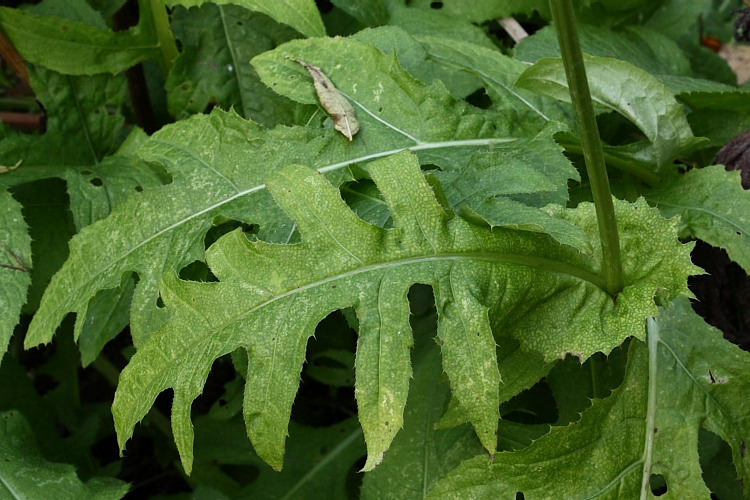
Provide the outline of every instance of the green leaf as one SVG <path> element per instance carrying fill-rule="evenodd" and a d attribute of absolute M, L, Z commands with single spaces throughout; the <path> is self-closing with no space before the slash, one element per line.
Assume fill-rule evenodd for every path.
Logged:
<path fill-rule="evenodd" d="M 400 7 L 391 10 L 391 14 L 388 24 L 404 30 L 413 36 L 437 36 L 465 43 L 469 43 L 497 51 L 497 47 L 483 29 L 470 22 L 459 19 L 440 10 Z M 366 32 L 361 34 L 366 36 Z"/>
<path fill-rule="evenodd" d="M 465 209 L 464 214 L 468 219 L 481 221 L 492 227 L 502 227 L 547 234 L 559 242 L 581 250 L 587 253 L 591 254 L 591 245 L 588 235 L 575 225 L 552 216 L 540 209 L 532 207 L 505 197 L 493 197 Z"/>
<path fill-rule="evenodd" d="M 619 32 L 597 25 L 577 24 L 582 52 L 594 56 L 616 58 L 629 63 L 661 79 L 663 75 L 691 76 L 690 62 L 676 43 L 659 32 L 640 26 L 630 26 Z M 536 63 L 541 58 L 560 57 L 560 52 L 556 31 L 550 26 L 544 28 L 518 43 L 515 52 L 515 58 L 521 61 Z"/>
<path fill-rule="evenodd" d="M 233 108 L 244 117 L 268 126 L 289 122 L 291 106 L 262 83 L 249 62 L 253 57 L 278 45 L 299 36 L 295 31 L 270 19 L 265 15 L 234 5 L 215 5 L 208 3 L 199 8 L 185 9 L 176 9 L 172 16 L 173 29 L 183 48 L 167 78 L 166 86 L 170 113 L 178 119 L 183 119 L 195 113 L 201 113 L 215 104 L 226 110 Z"/>
<path fill-rule="evenodd" d="M 196 420 L 196 464 L 190 479 L 193 484 L 213 487 L 231 498 L 276 499 L 283 498 L 307 499 L 314 500 L 324 491 L 328 498 L 348 498 L 350 486 L 348 476 L 354 472 L 354 466 L 365 454 L 364 439 L 355 417 L 327 427 L 310 427 L 294 423 L 290 425 L 289 445 L 285 469 L 280 472 L 275 471 L 258 457 L 247 440 L 242 419 L 218 420 L 204 416 Z M 239 483 L 221 471 L 226 466 L 241 468 L 244 481 Z"/>
<path fill-rule="evenodd" d="M 482 452 L 482 447 L 469 425 L 445 430 L 436 430 L 435 425 L 440 417 L 450 397 L 450 391 L 446 383 L 440 383 L 442 372 L 439 350 L 432 340 L 425 335 L 422 348 L 414 348 L 414 377 L 410 385 L 408 399 L 404 417 L 404 428 L 399 432 L 381 465 L 364 475 L 361 496 L 363 500 L 398 498 L 402 499 L 423 498 L 425 493 L 440 479 L 462 461 Z"/>
<path fill-rule="evenodd" d="M 475 22 L 481 22 L 500 17 L 506 17 L 516 14 L 524 14 L 531 15 L 535 12 L 549 13 L 549 7 L 547 1 L 543 0 L 444 0 L 440 2 L 434 2 L 430 0 L 413 0 L 409 2 L 410 7 L 439 9 L 444 14 Z"/>
<path fill-rule="evenodd" d="M 685 280 L 695 269 L 689 261 L 690 245 L 680 245 L 676 240 L 676 221 L 665 221 L 642 202 L 632 206 L 618 202 L 617 216 L 621 222 L 623 254 L 635 256 L 624 261 L 626 287 L 615 304 L 602 289 L 602 281 L 595 273 L 600 263 L 541 234 L 478 227 L 459 217 L 449 218 L 423 177 L 415 155 L 404 152 L 371 164 L 368 170 L 389 205 L 396 227 L 387 231 L 359 220 L 322 175 L 305 167 L 291 166 L 271 176 L 267 183 L 278 204 L 295 220 L 302 236 L 302 244 L 282 245 L 248 241 L 240 230 L 228 234 L 210 248 L 207 261 L 219 283 L 184 282 L 168 274 L 161 291 L 171 320 L 141 346 L 123 372 L 113 407 L 119 443 L 122 448 L 161 390 L 174 388 L 173 430 L 185 469 L 189 472 L 192 460 L 191 402 L 199 395 L 214 359 L 241 347 L 249 357 L 244 413 L 249 435 L 259 455 L 277 469 L 282 465 L 286 429 L 308 340 L 318 322 L 337 309 L 354 307 L 361 326 L 356 362 L 356 396 L 368 450 L 367 471 L 379 463 L 403 421 L 403 410 L 410 375 L 409 348 L 412 342 L 406 291 L 416 282 L 434 286 L 444 364 L 453 391 L 487 450 L 495 450 L 500 384 L 493 329 L 515 338 L 525 351 L 540 351 L 548 361 L 572 351 L 584 359 L 596 352 L 608 352 L 630 335 L 640 335 L 644 318 L 657 312 L 652 299 L 658 289 L 671 296 L 687 293 Z M 555 215 L 578 225 L 591 236 L 598 233 L 593 205 L 582 204 L 577 210 L 560 209 Z M 505 294 L 508 289 L 523 290 L 523 294 Z"/>
<path fill-rule="evenodd" d="M 427 84 L 433 84 L 436 80 L 440 80 L 455 98 L 464 98 L 478 90 L 483 84 L 477 76 L 464 72 L 460 72 L 433 59 L 421 44 L 410 34 L 399 27 L 390 25 L 361 31 L 350 37 L 377 48 L 386 54 L 393 54 L 398 58 L 399 62 L 408 72 Z"/>
<path fill-rule="evenodd" d="M 388 11 L 383 0 L 332 0 L 333 4 L 351 16 L 359 21 L 365 26 L 369 26 L 373 27 L 382 25 L 388 23 Z"/>
<path fill-rule="evenodd" d="M 624 383 L 608 398 L 596 401 L 577 423 L 554 429 L 525 450 L 497 454 L 492 462 L 482 455 L 463 463 L 430 493 L 433 498 L 470 498 L 475 497 L 514 498 L 517 491 L 523 492 L 525 498 L 561 498 L 573 491 L 582 498 L 650 498 L 650 481 L 652 474 L 660 474 L 665 478 L 669 496 L 675 498 L 709 498 L 709 489 L 703 484 L 698 452 L 699 430 L 703 427 L 719 435 L 730 444 L 740 480 L 746 482 L 750 472 L 750 460 L 745 451 L 750 432 L 748 421 L 745 389 L 750 381 L 750 355 L 722 338 L 721 332 L 709 326 L 692 311 L 689 301 L 683 297 L 671 304 L 649 328 L 649 347 L 635 341 L 631 347 Z"/>
<path fill-rule="evenodd" d="M 93 75 L 99 73 L 108 73 L 117 74 L 138 63 L 147 59 L 156 57 L 161 53 L 156 39 L 152 32 L 144 27 L 148 22 L 122 32 L 114 32 L 82 22 L 39 15 L 15 8 L 0 7 L 0 26 L 24 58 L 30 62 L 41 65 L 58 72 L 70 75 Z"/>
<path fill-rule="evenodd" d="M 39 136 L 10 131 L 2 139 L 3 146 L 0 150 L 0 160 L 6 165 L 14 165 L 20 161 L 20 165 L 12 174 L 0 177 L 0 185 L 9 186 L 54 176 L 61 172 L 61 166 L 80 166 L 97 164 L 106 156 L 115 152 L 122 141 L 124 118 L 120 112 L 125 99 L 126 81 L 122 76 L 101 75 L 89 76 L 74 76 L 64 75 L 39 67 L 31 67 L 29 73 L 32 88 L 37 99 L 43 103 L 48 119 L 45 133 Z"/>
<path fill-rule="evenodd" d="M 15 326 L 18 322 L 21 308 L 26 301 L 26 295 L 31 282 L 30 270 L 32 265 L 31 256 L 31 240 L 21 212 L 21 205 L 6 191 L 0 191 L 0 247 L 0 309 L 3 313 L 0 323 L 0 361 L 6 351 Z"/>
<path fill-rule="evenodd" d="M 198 7 L 206 3 L 210 3 L 220 6 L 233 4 L 249 10 L 262 13 L 272 18 L 278 22 L 289 26 L 307 37 L 320 37 L 326 34 L 324 26 L 314 0 L 286 0 L 282 2 L 271 2 L 260 0 L 166 0 L 166 4 L 170 6 Z"/>
<path fill-rule="evenodd" d="M 273 204 L 265 188 L 265 176 L 289 164 L 304 163 L 325 172 L 337 184 L 351 178 L 350 168 L 407 149 L 418 152 L 422 161 L 449 170 L 462 169 L 469 155 L 535 132 L 533 124 L 505 121 L 501 113 L 481 110 L 453 99 L 441 85 L 427 86 L 411 77 L 394 59 L 369 46 L 348 39 L 315 39 L 290 42 L 253 60 L 266 84 L 307 104 L 318 103 L 308 71 L 286 57 L 299 58 L 322 68 L 340 90 L 355 104 L 362 129 L 351 143 L 328 127 L 279 127 L 269 130 L 217 109 L 210 116 L 199 115 L 160 130 L 138 151 L 145 160 L 162 165 L 175 179 L 167 186 L 138 193 L 114 210 L 110 217 L 85 229 L 71 241 L 71 257 L 49 285 L 41 309 L 32 322 L 26 341 L 29 346 L 49 341 L 62 318 L 72 310 L 84 318 L 89 300 L 101 290 L 119 286 L 123 274 L 138 273 L 131 314 L 131 330 L 136 346 L 164 320 L 156 306 L 158 285 L 166 271 L 176 271 L 204 256 L 204 235 L 219 215 L 250 224 L 260 224 L 259 238 L 287 243 L 295 232 L 292 224 Z M 350 62 L 359 59 L 370 68 L 365 74 Z M 98 244 L 108 240 L 106 250 Z"/>
<path fill-rule="evenodd" d="M 108 216 L 113 208 L 139 192 L 162 184 L 162 179 L 155 170 L 133 157 L 146 135 L 136 128 L 121 146 L 124 120 L 118 109 L 124 99 L 125 82 L 123 78 L 108 75 L 82 76 L 69 76 L 33 67 L 30 73 L 32 86 L 38 99 L 44 104 L 48 116 L 46 133 L 39 136 L 10 131 L 2 140 L 2 161 L 18 163 L 17 168 L 0 176 L 0 186 L 9 186 L 24 205 L 25 215 L 30 226 L 35 265 L 31 273 L 32 283 L 24 311 L 31 312 L 37 309 L 41 295 L 51 277 L 60 267 L 68 255 L 67 242 L 76 230 Z M 118 289 L 101 292 L 91 304 L 92 314 L 80 319 L 82 355 L 85 364 L 93 360 L 104 342 L 119 333 L 127 323 L 119 307 L 127 306 L 130 300 L 128 292 Z M 108 315 L 112 321 L 101 324 L 102 314 Z M 67 185 L 67 197 L 61 182 L 54 178 L 63 179 Z M 108 157 L 120 146 L 117 155 Z"/>
<path fill-rule="evenodd" d="M 521 62 L 504 55 L 497 50 L 462 41 L 453 40 L 448 38 L 431 36 L 418 36 L 417 39 L 427 52 L 429 58 L 450 71 L 476 75 L 484 84 L 487 92 L 496 109 L 513 110 L 519 114 L 518 119 L 527 120 L 534 120 L 541 126 L 553 120 L 565 123 L 572 123 L 566 107 L 558 102 L 540 96 L 521 88 L 516 87 L 516 80 L 528 66 Z"/>
<path fill-rule="evenodd" d="M 727 171 L 720 164 L 699 169 L 693 169 L 683 175 L 678 175 L 663 185 L 645 193 L 647 200 L 658 208 L 666 217 L 681 216 L 681 235 L 686 238 L 695 238 L 703 240 L 712 245 L 726 249 L 731 259 L 741 265 L 746 271 L 750 273 L 750 193 L 742 188 L 739 171 Z"/>
<path fill-rule="evenodd" d="M 36 500 L 48 499 L 54 484 L 54 494 L 56 498 L 75 500 L 82 498 L 98 500 L 120 499 L 128 492 L 129 485 L 113 478 L 94 478 L 84 483 L 78 478 L 72 465 L 48 462 L 42 457 L 35 444 L 35 436 L 29 424 L 21 414 L 13 411 L 0 413 L 0 479 L 0 492 L 3 497 Z"/>
<path fill-rule="evenodd" d="M 624 61 L 584 55 L 584 60 L 594 102 L 619 113 L 636 125 L 652 143 L 658 168 L 663 169 L 680 155 L 689 153 L 705 144 L 706 140 L 694 137 L 683 111 L 668 88 L 646 72 Z M 557 59 L 542 59 L 525 71 L 518 79 L 517 85 L 565 102 L 571 102 L 562 60 Z"/>

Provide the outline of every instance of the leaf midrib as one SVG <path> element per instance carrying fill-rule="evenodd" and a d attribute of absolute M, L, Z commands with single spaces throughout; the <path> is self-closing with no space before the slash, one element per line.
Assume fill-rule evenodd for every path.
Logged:
<path fill-rule="evenodd" d="M 266 184 L 260 184 L 238 192 L 190 215 L 158 231 L 129 249 L 123 254 L 113 259 L 105 266 L 90 274 L 91 278 L 79 283 L 71 293 L 75 295 L 79 290 L 88 288 L 93 282 L 99 279 L 100 275 L 107 272 L 139 249 L 152 241 L 194 219 L 210 212 L 239 198 L 267 188 Z M 333 171 L 361 162 L 366 162 L 408 150 L 413 151 L 455 147 L 489 146 L 496 144 L 511 142 L 519 138 L 498 138 L 473 139 L 431 142 L 373 153 L 320 167 L 317 171 L 324 174 Z M 154 143 L 174 147 L 171 143 L 152 139 Z M 61 302 L 57 309 L 67 309 L 67 302 Z M 31 328 L 27 339 L 34 338 Z M 131 270 L 138 272 L 134 265 Z"/>
<path fill-rule="evenodd" d="M 553 272 L 558 272 L 590 282 L 605 293 L 603 280 L 593 273 L 576 267 L 570 264 L 540 257 L 506 253 L 492 253 L 467 252 L 463 253 L 448 253 L 432 255 L 424 257 L 412 257 L 365 266 L 299 286 L 268 299 L 230 318 L 220 325 L 206 330 L 202 338 L 188 344 L 175 359 L 190 359 L 186 353 L 195 346 L 203 345 L 202 340 L 215 335 L 232 325 L 257 311 L 278 301 L 302 292 L 342 279 L 369 272 L 386 270 L 395 267 L 433 261 L 467 259 L 523 265 Z M 164 373 L 173 368 L 165 363 L 161 368 L 159 375 L 156 379 L 164 380 Z"/>

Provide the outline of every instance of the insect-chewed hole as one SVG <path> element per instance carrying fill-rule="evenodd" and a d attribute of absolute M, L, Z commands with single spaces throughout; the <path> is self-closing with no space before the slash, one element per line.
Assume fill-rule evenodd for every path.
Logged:
<path fill-rule="evenodd" d="M 443 2 L 439 1 L 434 1 L 430 3 L 430 7 L 433 9 L 441 9 L 443 6 Z"/>
<path fill-rule="evenodd" d="M 211 271 L 205 262 L 199 261 L 195 261 L 182 268 L 179 272 L 179 277 L 184 280 L 188 281 L 203 282 L 215 282 L 219 280 Z"/>
<path fill-rule="evenodd" d="M 483 109 L 487 109 L 491 107 L 493 103 L 491 99 L 487 93 L 485 88 L 480 88 L 472 93 L 466 97 L 466 101 L 478 108 Z"/>
<path fill-rule="evenodd" d="M 102 179 L 97 177 L 95 177 L 90 180 L 90 182 L 91 184 L 97 187 L 101 187 L 104 184 Z"/>
<path fill-rule="evenodd" d="M 659 474 L 652 474 L 650 478 L 650 486 L 652 493 L 656 496 L 660 496 L 664 494 L 668 491 L 668 487 L 665 479 L 663 475 Z"/>
<path fill-rule="evenodd" d="M 515 500 L 525 500 L 525 497 L 523 493 L 521 492 L 517 492 L 516 495 Z"/>

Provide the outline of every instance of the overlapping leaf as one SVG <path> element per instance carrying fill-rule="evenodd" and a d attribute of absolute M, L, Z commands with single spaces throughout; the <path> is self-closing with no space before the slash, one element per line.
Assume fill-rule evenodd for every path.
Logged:
<path fill-rule="evenodd" d="M 171 185 L 134 195 L 106 220 L 85 229 L 71 241 L 71 256 L 51 283 L 27 337 L 27 346 L 49 341 L 60 320 L 70 311 L 78 313 L 79 319 L 86 314 L 89 299 L 99 291 L 119 286 L 122 275 L 137 272 L 140 279 L 134 294 L 130 326 L 136 345 L 160 324 L 160 313 L 156 306 L 158 284 L 164 274 L 203 258 L 203 237 L 218 215 L 261 226 L 259 237 L 269 240 L 287 242 L 295 228 L 273 205 L 264 186 L 266 175 L 291 163 L 303 163 L 319 169 L 337 183 L 349 177 L 350 168 L 407 148 L 418 153 L 423 162 L 436 164 L 447 170 L 462 169 L 470 155 L 536 132 L 533 125 L 522 121 L 507 122 L 505 113 L 481 110 L 453 99 L 441 85 L 427 86 L 412 77 L 392 58 L 367 45 L 347 39 L 314 39 L 290 42 L 253 60 L 262 79 L 273 89 L 302 103 L 318 103 L 308 71 L 287 57 L 295 57 L 320 67 L 355 106 L 362 129 L 352 143 L 336 135 L 331 128 L 300 127 L 266 130 L 231 113 L 216 110 L 210 116 L 197 116 L 161 130 L 139 151 L 145 159 L 162 164 L 175 177 Z M 106 250 L 98 243 L 106 239 Z"/>
<path fill-rule="evenodd" d="M 286 0 L 282 2 L 270 2 L 262 0 L 168 0 L 164 2 L 171 6 L 180 5 L 186 7 L 197 7 L 209 2 L 220 6 L 230 4 L 234 4 L 249 10 L 263 13 L 281 23 L 289 26 L 300 33 L 309 37 L 325 36 L 325 29 L 314 0 Z"/>
<path fill-rule="evenodd" d="M 680 299 L 664 310 L 658 321 L 650 326 L 648 348 L 639 342 L 632 345 L 624 383 L 611 397 L 596 401 L 577 423 L 555 429 L 523 451 L 497 454 L 492 462 L 482 455 L 464 463 L 431 492 L 433 498 L 514 498 L 519 490 L 527 499 L 567 497 L 572 490 L 580 498 L 651 498 L 651 474 L 660 474 L 665 478 L 668 491 L 659 498 L 689 499 L 710 497 L 710 492 L 703 482 L 698 451 L 698 437 L 701 426 L 720 436 L 729 443 L 740 480 L 746 483 L 750 473 L 750 459 L 746 452 L 750 431 L 747 415 L 750 410 L 745 392 L 750 379 L 750 354 L 723 340 L 720 332 L 710 327 L 693 312 L 687 299 Z"/>
<path fill-rule="evenodd" d="M 689 153 L 706 144 L 704 139 L 694 137 L 681 107 L 667 87 L 649 74 L 626 62 L 613 59 L 590 56 L 583 56 L 594 102 L 622 114 L 639 128 L 653 145 L 656 167 L 662 169 L 680 155 Z M 546 58 L 539 61 L 521 75 L 517 83 L 521 87 L 564 101 L 569 102 L 570 98 L 564 67 L 561 59 Z"/>
<path fill-rule="evenodd" d="M 249 62 L 251 58 L 282 43 L 299 36 L 293 29 L 273 21 L 268 16 L 234 5 L 220 5 L 204 4 L 200 8 L 176 9 L 172 16 L 173 29 L 183 48 L 168 77 L 166 84 L 170 114 L 181 120 L 195 113 L 201 113 L 211 106 L 218 106 L 226 110 L 233 107 L 242 116 L 268 126 L 280 123 L 291 123 L 292 107 L 262 83 Z"/>
<path fill-rule="evenodd" d="M 141 8 L 141 22 L 138 26 L 122 32 L 114 32 L 106 28 L 100 16 L 96 25 L 89 24 L 90 18 L 61 19 L 57 17 L 42 15 L 16 8 L 0 7 L 0 25 L 24 58 L 33 63 L 41 65 L 64 74 L 75 75 L 92 75 L 105 72 L 114 74 L 122 72 L 131 66 L 147 59 L 157 57 L 160 52 L 159 44 L 154 31 L 150 8 Z M 142 6 L 147 6 L 147 2 L 140 2 Z"/>
<path fill-rule="evenodd" d="M 122 145 L 124 119 L 119 110 L 124 98 L 125 82 L 123 78 L 106 75 L 84 76 L 68 76 L 33 66 L 30 71 L 31 83 L 37 99 L 44 104 L 48 116 L 46 132 L 40 136 L 8 130 L 0 142 L 0 162 L 17 167 L 0 176 L 0 186 L 22 193 L 34 235 L 33 249 L 37 265 L 31 270 L 32 282 L 27 309 L 33 311 L 38 306 L 40 297 L 52 274 L 57 271 L 67 255 L 66 242 L 72 233 L 67 231 L 67 210 L 72 214 L 71 232 L 107 217 L 114 207 L 124 202 L 129 196 L 162 183 L 162 179 L 152 168 L 135 158 L 135 152 L 146 135 L 135 129 Z M 109 339 L 121 331 L 125 324 L 121 321 L 114 322 L 110 328 L 92 327 L 93 315 L 82 319 L 81 324 L 88 323 L 88 328 L 84 327 L 83 359 L 90 361 L 96 356 L 99 348 L 89 349 L 89 342 L 98 343 L 102 338 Z M 96 308 L 104 303 L 117 303 L 125 298 L 120 290 L 101 292 L 92 306 Z M 67 182 L 67 198 L 61 189 L 58 196 L 44 190 L 53 189 L 55 177 Z"/>
<path fill-rule="evenodd" d="M 739 171 L 726 171 L 723 166 L 717 165 L 694 170 L 675 177 L 661 186 L 646 193 L 647 199 L 659 208 L 666 217 L 681 216 L 683 237 L 696 238 L 726 249 L 731 259 L 741 265 L 746 271 L 750 273 L 750 192 L 742 188 Z"/>
<path fill-rule="evenodd" d="M 287 426 L 307 342 L 318 322 L 334 310 L 353 306 L 361 324 L 356 363 L 356 396 L 368 450 L 367 470 L 378 464 L 403 421 L 403 411 L 410 375 L 409 348 L 412 342 L 406 293 L 414 282 L 433 285 L 438 309 L 443 364 L 455 395 L 488 451 L 496 447 L 500 380 L 492 328 L 516 339 L 525 350 L 538 350 L 549 360 L 572 352 L 584 359 L 597 351 L 608 352 L 629 336 L 641 336 L 643 318 L 656 313 L 653 298 L 658 289 L 670 296 L 687 292 L 684 279 L 695 270 L 688 260 L 689 246 L 676 242 L 676 221 L 666 221 L 642 202 L 635 205 L 618 204 L 618 217 L 621 222 L 623 254 L 634 256 L 624 261 L 626 286 L 615 303 L 601 288 L 597 261 L 540 233 L 493 230 L 450 216 L 435 199 L 413 154 L 404 152 L 374 163 L 368 168 L 390 208 L 396 228 L 387 230 L 362 222 L 342 201 L 339 194 L 319 173 L 305 167 L 291 166 L 271 176 L 268 185 L 279 205 L 295 220 L 304 243 L 289 246 L 250 241 L 238 230 L 220 239 L 209 251 L 208 262 L 220 283 L 184 282 L 169 274 L 162 287 L 162 297 L 170 313 L 170 321 L 142 345 L 123 373 L 113 408 L 121 447 L 162 390 L 174 388 L 173 430 L 186 470 L 190 470 L 192 459 L 191 403 L 200 393 L 215 358 L 243 347 L 249 356 L 244 412 L 248 434 L 259 455 L 274 467 L 281 468 Z M 593 206 L 584 205 L 575 210 L 556 213 L 594 236 L 597 230 Z"/>
<path fill-rule="evenodd" d="M 50 462 L 44 459 L 34 444 L 35 436 L 29 424 L 22 415 L 14 411 L 0 413 L 0 494 L 5 498 L 20 498 L 32 500 L 45 500 L 53 490 L 56 498 L 67 500 L 76 500 L 82 498 L 88 498 L 96 500 L 116 500 L 123 497 L 129 489 L 129 485 L 113 478 L 94 478 L 84 483 L 77 476 L 73 465 Z"/>
<path fill-rule="evenodd" d="M 0 361 L 2 359 L 26 299 L 27 290 L 31 283 L 31 239 L 27 231 L 27 227 L 22 216 L 20 204 L 6 191 L 0 191 L 0 308 L 3 312 L 0 318 Z"/>

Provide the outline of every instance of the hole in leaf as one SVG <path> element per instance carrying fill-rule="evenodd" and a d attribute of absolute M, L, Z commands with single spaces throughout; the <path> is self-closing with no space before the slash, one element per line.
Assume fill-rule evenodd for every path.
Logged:
<path fill-rule="evenodd" d="M 558 421 L 559 416 L 556 403 L 551 388 L 544 379 L 530 388 L 520 393 L 500 406 L 500 411 L 503 419 L 517 423 L 533 425 L 536 424 L 552 424 Z"/>
<path fill-rule="evenodd" d="M 523 493 L 521 492 L 517 492 L 516 495 L 515 500 L 525 500 L 525 497 Z"/>
<path fill-rule="evenodd" d="M 664 494 L 668 491 L 668 487 L 665 479 L 663 475 L 659 474 L 652 474 L 650 478 L 650 487 L 652 492 L 654 496 L 660 496 Z"/>
<path fill-rule="evenodd" d="M 157 297 L 157 307 L 160 308 L 164 308 L 165 306 L 165 305 L 161 296 Z"/>
<path fill-rule="evenodd" d="M 439 1 L 434 1 L 430 3 L 430 7 L 433 9 L 441 9 L 443 6 L 443 2 Z"/>
<path fill-rule="evenodd" d="M 96 178 L 92 178 L 90 181 L 91 184 L 97 187 L 99 187 L 103 186 L 103 181 L 101 178 L 95 177 Z"/>
<path fill-rule="evenodd" d="M 483 109 L 487 109 L 491 107 L 493 103 L 489 96 L 484 88 L 480 88 L 468 96 L 466 97 L 466 101 L 478 108 Z"/>
<path fill-rule="evenodd" d="M 143 192 L 144 188 L 142 186 L 138 185 L 136 186 L 135 187 L 135 191 L 139 192 Z"/>
<path fill-rule="evenodd" d="M 218 280 L 214 274 L 210 270 L 205 262 L 199 261 L 195 261 L 182 268 L 179 272 L 179 278 L 187 281 L 204 282 L 217 282 Z"/>
<path fill-rule="evenodd" d="M 86 169 L 85 169 L 80 172 L 83 175 L 93 175 L 93 171 Z"/>

